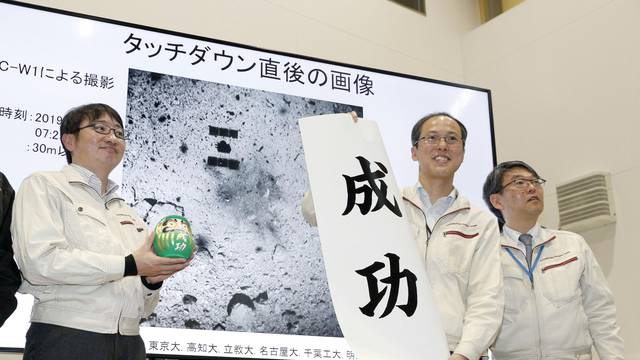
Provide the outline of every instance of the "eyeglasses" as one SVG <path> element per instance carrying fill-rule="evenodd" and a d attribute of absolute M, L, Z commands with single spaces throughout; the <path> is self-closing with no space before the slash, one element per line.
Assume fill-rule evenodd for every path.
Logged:
<path fill-rule="evenodd" d="M 79 131 L 86 128 L 92 128 L 96 132 L 103 135 L 109 135 L 113 131 L 115 137 L 122 140 L 126 140 L 126 136 L 124 130 L 121 128 L 112 128 L 104 124 L 100 123 L 96 123 L 88 125 L 78 128 L 78 132 Z"/>
<path fill-rule="evenodd" d="M 419 142 L 425 143 L 431 145 L 439 144 L 444 138 L 446 144 L 453 145 L 459 144 L 462 141 L 455 135 L 447 135 L 443 136 L 435 135 L 424 136 L 419 138 L 413 145 L 417 147 Z"/>
<path fill-rule="evenodd" d="M 535 186 L 533 187 L 539 188 L 543 186 L 546 182 L 546 180 L 541 178 L 535 178 L 531 179 L 523 178 L 519 178 L 509 182 L 502 186 L 502 189 L 504 189 L 511 185 L 518 190 L 523 190 L 528 189 L 530 185 Z"/>

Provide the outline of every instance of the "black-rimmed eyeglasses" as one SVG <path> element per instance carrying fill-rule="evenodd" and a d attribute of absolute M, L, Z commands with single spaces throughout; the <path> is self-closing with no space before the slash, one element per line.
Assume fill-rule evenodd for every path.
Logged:
<path fill-rule="evenodd" d="M 100 123 L 96 123 L 88 125 L 81 127 L 79 127 L 78 130 L 79 131 L 86 128 L 92 128 L 96 132 L 103 135 L 108 135 L 112 132 L 114 133 L 115 137 L 122 140 L 126 140 L 126 134 L 122 128 L 112 128 L 104 124 Z"/>

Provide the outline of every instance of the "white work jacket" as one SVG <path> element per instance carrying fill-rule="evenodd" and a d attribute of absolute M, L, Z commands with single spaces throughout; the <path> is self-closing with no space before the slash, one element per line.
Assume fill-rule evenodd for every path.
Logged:
<path fill-rule="evenodd" d="M 67 165 L 61 172 L 44 172 L 33 174 L 23 181 L 15 199 L 12 226 L 13 246 L 18 265 L 22 272 L 24 279 L 19 291 L 35 296 L 30 321 L 52 324 L 100 333 L 119 333 L 123 335 L 138 335 L 140 318 L 150 314 L 157 303 L 159 292 L 147 289 L 142 283 L 139 276 L 124 276 L 125 257 L 144 243 L 147 235 L 146 226 L 137 214 L 120 198 L 112 194 L 105 200 L 93 189 L 73 167 Z"/>
<path fill-rule="evenodd" d="M 623 344 L 616 321 L 614 301 L 603 274 L 591 250 L 582 237 L 574 233 L 542 228 L 534 242 L 532 257 L 532 283 L 528 275 L 523 244 L 503 234 L 501 239 L 505 294 L 505 310 L 503 323 L 492 350 L 496 360 L 509 359 L 591 359 L 591 346 L 594 344 L 602 360 L 614 360 L 623 359 Z"/>
<path fill-rule="evenodd" d="M 447 211 L 435 223 L 432 230 L 428 226 L 416 185 L 402 190 L 408 216 L 414 237 L 424 258 L 436 305 L 440 313 L 450 350 L 473 360 L 478 359 L 489 347 L 494 340 L 501 322 L 504 303 L 498 227 L 496 219 L 488 213 L 472 207 L 464 196 L 459 195 Z"/>

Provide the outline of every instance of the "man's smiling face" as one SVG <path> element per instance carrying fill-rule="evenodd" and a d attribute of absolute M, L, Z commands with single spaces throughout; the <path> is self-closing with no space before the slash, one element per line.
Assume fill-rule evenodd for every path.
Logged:
<path fill-rule="evenodd" d="M 63 134 L 65 146 L 72 154 L 72 162 L 87 168 L 95 172 L 101 172 L 110 173 L 122 160 L 125 148 L 125 141 L 116 137 L 112 130 L 107 134 L 100 134 L 91 127 L 82 127 L 95 124 L 101 124 L 112 129 L 121 129 L 120 124 L 105 113 L 93 122 L 91 122 L 87 119 L 83 119 L 79 127 L 83 128 L 74 134 Z"/>
<path fill-rule="evenodd" d="M 420 173 L 426 180 L 435 179 L 453 179 L 454 174 L 460 166 L 464 158 L 464 147 L 460 127 L 456 121 L 447 116 L 435 116 L 422 124 L 420 135 L 420 139 L 411 149 L 413 160 L 419 162 Z M 454 144 L 447 143 L 446 138 L 456 137 L 459 141 Z M 430 144 L 425 141 L 428 137 L 437 138 L 436 143 Z"/>

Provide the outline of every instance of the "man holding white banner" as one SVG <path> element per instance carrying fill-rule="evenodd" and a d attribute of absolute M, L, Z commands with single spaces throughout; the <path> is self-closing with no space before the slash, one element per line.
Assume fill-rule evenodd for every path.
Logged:
<path fill-rule="evenodd" d="M 437 309 L 442 322 L 452 360 L 474 360 L 485 357 L 487 349 L 494 339 L 501 323 L 504 301 L 500 260 L 499 232 L 497 222 L 490 214 L 470 206 L 470 202 L 453 187 L 454 176 L 463 161 L 467 131 L 462 123 L 447 113 L 434 113 L 424 117 L 415 124 L 411 134 L 412 145 L 411 152 L 413 160 L 419 162 L 419 176 L 416 185 L 403 189 L 404 213 L 411 226 L 411 234 L 417 243 L 426 269 Z M 303 202 L 303 215 L 312 224 L 316 224 L 315 211 L 311 199 L 308 195 Z"/>

